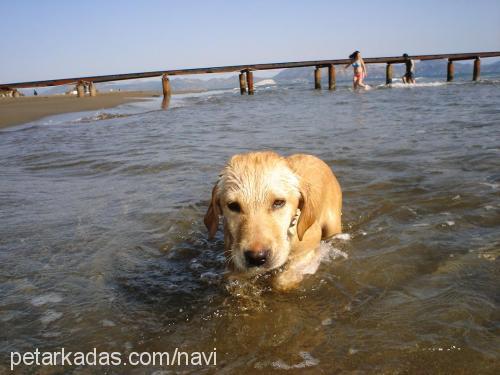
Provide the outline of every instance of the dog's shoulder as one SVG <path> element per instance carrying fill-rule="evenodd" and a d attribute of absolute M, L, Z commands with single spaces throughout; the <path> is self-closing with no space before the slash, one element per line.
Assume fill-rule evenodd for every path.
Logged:
<path fill-rule="evenodd" d="M 314 179 L 314 176 L 319 177 L 324 174 L 330 176 L 332 172 L 329 166 L 323 161 L 317 157 L 309 154 L 295 154 L 286 158 L 287 161 L 291 169 L 298 175 L 305 178 L 310 177 Z"/>

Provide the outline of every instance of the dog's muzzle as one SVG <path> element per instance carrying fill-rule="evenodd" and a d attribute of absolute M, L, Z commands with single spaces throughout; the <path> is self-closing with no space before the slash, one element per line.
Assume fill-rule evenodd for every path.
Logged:
<path fill-rule="evenodd" d="M 270 252 L 269 250 L 264 250 L 254 251 L 248 250 L 244 252 L 244 255 L 247 267 L 259 267 L 263 266 L 267 262 Z"/>

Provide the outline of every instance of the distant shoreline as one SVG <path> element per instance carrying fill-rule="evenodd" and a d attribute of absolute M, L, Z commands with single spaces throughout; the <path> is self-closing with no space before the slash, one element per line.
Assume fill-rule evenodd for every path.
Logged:
<path fill-rule="evenodd" d="M 104 93 L 100 93 L 95 97 L 86 97 L 80 98 L 73 96 L 65 95 L 43 96 L 36 96 L 13 98 L 0 98 L 0 129 L 22 124 L 41 119 L 48 116 L 66 113 L 105 109 L 115 107 L 122 104 L 133 102 L 146 101 L 148 98 L 159 97 L 161 93 L 152 91 L 119 91 L 121 92 Z"/>

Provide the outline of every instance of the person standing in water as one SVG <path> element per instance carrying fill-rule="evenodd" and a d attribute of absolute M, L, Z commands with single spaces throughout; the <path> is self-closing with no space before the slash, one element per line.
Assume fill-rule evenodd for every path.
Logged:
<path fill-rule="evenodd" d="M 402 78 L 403 83 L 408 84 L 415 84 L 415 77 L 414 79 L 415 73 L 415 65 L 414 60 L 410 59 L 408 55 L 409 54 L 404 53 L 403 56 L 405 58 L 406 72 L 404 76 Z"/>
<path fill-rule="evenodd" d="M 365 64 L 363 60 L 359 51 L 354 51 L 349 57 L 352 61 L 344 67 L 346 68 L 352 65 L 354 71 L 353 82 L 353 88 L 355 89 L 361 87 L 366 89 L 368 87 L 363 83 L 363 79 L 367 76 L 367 72 Z"/>

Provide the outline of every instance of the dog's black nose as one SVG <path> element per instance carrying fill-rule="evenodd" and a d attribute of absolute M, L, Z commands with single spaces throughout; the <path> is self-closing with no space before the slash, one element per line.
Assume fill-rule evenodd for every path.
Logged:
<path fill-rule="evenodd" d="M 267 260 L 269 254 L 269 250 L 265 250 L 253 251 L 248 250 L 244 252 L 245 259 L 248 267 L 259 267 L 265 264 Z"/>

